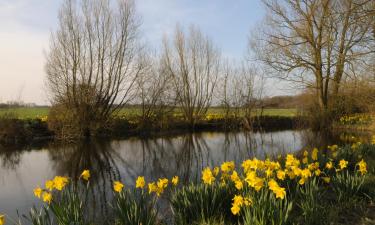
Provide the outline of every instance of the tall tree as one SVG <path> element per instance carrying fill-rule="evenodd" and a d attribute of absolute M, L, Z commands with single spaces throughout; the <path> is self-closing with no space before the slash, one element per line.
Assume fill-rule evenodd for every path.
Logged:
<path fill-rule="evenodd" d="M 50 48 L 47 57 L 46 71 L 47 75 L 47 84 L 51 94 L 53 105 L 62 105 L 77 122 L 79 135 L 89 136 L 97 129 L 107 122 L 111 115 L 124 105 L 132 94 L 134 83 L 143 66 L 137 62 L 138 36 L 138 31 L 140 24 L 135 8 L 135 3 L 131 0 L 114 1 L 108 0 L 64 0 L 59 15 L 59 25 L 56 31 L 52 33 Z"/>
<path fill-rule="evenodd" d="M 356 67 L 367 60 L 370 55 L 374 53 L 374 37 L 371 32 L 372 24 L 368 22 L 366 9 L 372 1 L 368 0 L 262 0 L 268 11 L 265 26 L 259 38 L 251 45 L 256 52 L 257 58 L 265 63 L 277 72 L 277 77 L 291 81 L 316 90 L 316 98 L 321 110 L 325 111 L 328 109 L 331 97 L 335 97 L 339 92 L 341 82 L 345 76 L 356 76 Z"/>
<path fill-rule="evenodd" d="M 219 72 L 220 53 L 209 38 L 205 37 L 198 28 L 191 27 L 188 34 L 185 33 L 177 26 L 173 42 L 164 39 L 163 64 L 164 70 L 170 75 L 174 88 L 178 106 L 182 109 L 185 119 L 193 126 L 198 119 L 205 115 L 211 103 L 213 97 L 213 93 L 216 86 Z"/>

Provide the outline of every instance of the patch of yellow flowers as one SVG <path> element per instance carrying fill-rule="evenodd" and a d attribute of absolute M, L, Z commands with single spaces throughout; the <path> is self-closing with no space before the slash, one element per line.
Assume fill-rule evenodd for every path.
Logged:
<path fill-rule="evenodd" d="M 207 185 L 213 185 L 217 180 L 222 185 L 232 182 L 238 191 L 242 190 L 245 184 L 257 192 L 265 188 L 273 193 L 276 199 L 284 200 L 287 194 L 285 188 L 278 184 L 286 179 L 295 180 L 299 185 L 303 185 L 312 177 L 319 177 L 324 183 L 329 183 L 331 179 L 328 175 L 329 170 L 339 172 L 345 170 L 348 166 L 348 161 L 342 159 L 335 163 L 331 160 L 321 167 L 319 161 L 319 150 L 315 148 L 310 152 L 304 151 L 302 160 L 297 158 L 292 154 L 287 154 L 284 160 L 279 159 L 279 161 L 271 161 L 270 159 L 262 160 L 255 158 L 243 161 L 241 166 L 242 168 L 241 175 L 236 169 L 234 161 L 228 162 L 224 162 L 221 166 L 221 178 L 217 177 L 218 173 L 218 167 L 212 169 L 208 167 L 203 169 L 202 174 L 202 182 Z M 233 199 L 231 211 L 235 215 L 239 214 L 241 207 L 251 205 L 252 199 L 244 196 L 236 195 Z M 367 174 L 367 164 L 363 159 L 356 164 L 357 170 L 361 175 Z M 328 147 L 328 149 L 333 156 L 336 157 L 338 146 L 334 145 Z"/>
<path fill-rule="evenodd" d="M 170 181 L 166 178 L 161 178 L 157 180 L 159 181 L 148 183 L 147 188 L 148 186 L 148 193 L 150 194 L 155 193 L 158 197 L 163 193 L 168 186 L 170 182 L 173 186 L 177 186 L 179 181 L 179 177 L 178 176 L 174 176 Z M 144 176 L 140 176 L 136 179 L 135 184 L 135 188 L 144 190 L 146 186 L 146 182 Z M 113 190 L 118 193 L 122 192 L 123 188 L 124 188 L 124 184 L 119 181 L 115 181 L 113 184 Z"/>
<path fill-rule="evenodd" d="M 53 197 L 52 193 L 54 190 L 58 191 L 62 191 L 66 186 L 69 182 L 69 178 L 68 177 L 60 176 L 56 176 L 51 180 L 47 180 L 45 183 L 45 188 L 37 187 L 33 190 L 34 195 L 38 198 L 42 200 L 44 202 L 48 204 L 51 204 Z M 90 171 L 88 170 L 84 170 L 81 175 L 80 178 L 84 179 L 84 180 L 88 181 L 90 177 Z"/>

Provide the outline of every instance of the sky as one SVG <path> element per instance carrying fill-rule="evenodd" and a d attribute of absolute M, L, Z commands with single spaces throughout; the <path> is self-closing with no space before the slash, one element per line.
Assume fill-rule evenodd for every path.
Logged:
<path fill-rule="evenodd" d="M 45 74 L 44 70 L 45 54 L 48 50 L 50 34 L 57 28 L 57 17 L 59 8 L 63 0 L 0 0 L 0 102 L 12 100 L 21 100 L 29 103 L 48 104 L 44 80 Z M 265 11 L 260 0 L 135 0 L 138 12 L 142 19 L 141 31 L 145 40 L 153 48 L 159 48 L 164 35 L 170 35 L 178 24 L 183 27 L 187 27 L 193 24 L 197 26 L 212 39 L 215 44 L 220 47 L 224 56 L 239 60 L 246 55 L 248 39 L 252 29 L 264 18 Z"/>

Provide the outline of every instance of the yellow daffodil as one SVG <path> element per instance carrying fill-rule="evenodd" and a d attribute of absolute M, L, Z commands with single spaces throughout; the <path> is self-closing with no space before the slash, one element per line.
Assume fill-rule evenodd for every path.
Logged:
<path fill-rule="evenodd" d="M 39 187 L 38 187 L 33 190 L 34 194 L 37 198 L 41 198 L 41 197 L 43 190 Z"/>
<path fill-rule="evenodd" d="M 243 188 L 243 182 L 241 180 L 237 180 L 236 182 L 235 180 L 235 186 L 237 190 L 242 190 Z"/>
<path fill-rule="evenodd" d="M 140 188 L 140 189 L 144 188 L 145 184 L 145 178 L 143 176 L 139 176 L 136 181 L 136 188 Z"/>
<path fill-rule="evenodd" d="M 233 171 L 235 168 L 235 163 L 232 161 L 228 162 L 224 162 L 221 166 L 221 170 L 222 172 L 227 173 Z"/>
<path fill-rule="evenodd" d="M 157 183 L 157 185 L 158 187 L 163 189 L 167 188 L 169 182 L 167 178 L 160 178 Z"/>
<path fill-rule="evenodd" d="M 179 181 L 179 177 L 178 176 L 174 176 L 171 181 L 171 183 L 175 186 L 177 186 Z"/>
<path fill-rule="evenodd" d="M 243 200 L 244 200 L 242 196 L 238 195 L 235 195 L 234 199 L 233 197 L 233 204 L 235 204 L 241 206 L 243 204 Z"/>
<path fill-rule="evenodd" d="M 271 169 L 267 169 L 265 172 L 266 174 L 267 179 L 268 178 L 273 176 L 273 171 Z"/>
<path fill-rule="evenodd" d="M 233 171 L 232 176 L 231 174 L 230 179 L 234 182 L 235 182 L 240 179 L 237 172 L 235 171 Z"/>
<path fill-rule="evenodd" d="M 286 193 L 285 188 L 284 188 L 279 187 L 274 190 L 273 189 L 274 194 L 275 192 L 276 198 L 284 199 L 286 195 Z"/>
<path fill-rule="evenodd" d="M 311 156 L 312 160 L 316 161 L 318 158 L 318 149 L 316 148 L 314 148 L 311 154 Z"/>
<path fill-rule="evenodd" d="M 5 223 L 5 215 L 0 215 L 0 225 L 4 225 Z"/>
<path fill-rule="evenodd" d="M 64 187 L 68 184 L 69 180 L 67 177 L 56 176 L 53 181 L 54 185 L 54 188 L 57 190 L 62 191 Z"/>
<path fill-rule="evenodd" d="M 318 169 L 314 171 L 315 175 L 316 176 L 320 176 L 321 172 L 321 171 L 322 170 Z"/>
<path fill-rule="evenodd" d="M 285 171 L 279 170 L 277 172 L 277 178 L 280 180 L 284 180 L 286 175 Z"/>
<path fill-rule="evenodd" d="M 367 163 L 362 159 L 358 164 L 357 162 L 358 167 L 358 171 L 363 175 L 365 175 L 367 172 Z"/>
<path fill-rule="evenodd" d="M 148 186 L 149 194 L 154 193 L 152 192 L 157 193 L 158 187 L 155 182 L 151 182 L 153 183 L 149 183 Z"/>
<path fill-rule="evenodd" d="M 113 189 L 114 191 L 119 193 L 120 192 L 121 192 L 124 187 L 124 186 L 121 182 L 117 181 L 114 181 L 113 185 Z"/>
<path fill-rule="evenodd" d="M 88 170 L 84 170 L 81 175 L 80 178 L 81 176 L 84 180 L 88 181 L 90 177 L 90 171 Z"/>
<path fill-rule="evenodd" d="M 311 172 L 307 167 L 305 170 L 304 168 L 301 172 L 301 177 L 306 179 L 312 176 Z"/>
<path fill-rule="evenodd" d="M 54 184 L 53 180 L 48 180 L 45 182 L 45 186 L 47 190 L 52 191 L 54 188 Z"/>
<path fill-rule="evenodd" d="M 342 170 L 346 168 L 348 164 L 348 161 L 347 161 L 343 159 L 342 160 L 341 159 L 339 163 L 340 169 L 341 170 Z"/>
<path fill-rule="evenodd" d="M 272 179 L 268 182 L 268 186 L 270 190 L 273 190 L 279 187 L 278 183 L 273 179 Z"/>
<path fill-rule="evenodd" d="M 233 204 L 231 208 L 231 211 L 233 215 L 238 215 L 240 211 L 241 208 L 239 208 L 241 207 L 235 204 Z"/>
<path fill-rule="evenodd" d="M 51 203 L 52 199 L 52 194 L 48 192 L 43 192 L 42 199 L 43 201 L 49 204 Z"/>
<path fill-rule="evenodd" d="M 332 169 L 333 168 L 333 164 L 330 160 L 330 162 L 327 162 L 325 167 L 328 169 Z"/>
<path fill-rule="evenodd" d="M 212 173 L 211 169 L 207 167 L 207 168 L 204 169 L 202 173 L 202 179 L 205 185 L 206 184 L 211 185 L 215 180 L 215 178 Z"/>

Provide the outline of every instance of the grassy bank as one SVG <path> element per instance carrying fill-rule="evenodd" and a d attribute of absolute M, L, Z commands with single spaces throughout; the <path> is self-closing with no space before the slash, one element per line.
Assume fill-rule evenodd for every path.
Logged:
<path fill-rule="evenodd" d="M 0 109 L 0 117 L 5 114 L 10 112 L 15 114 L 21 119 L 34 119 L 43 117 L 48 116 L 49 111 L 49 107 L 20 107 L 18 108 L 4 108 Z M 275 109 L 269 108 L 271 109 L 264 109 L 261 115 L 268 116 L 274 116 L 293 117 L 297 115 L 297 110 L 292 108 L 293 109 Z M 141 108 L 136 106 L 132 106 L 127 108 L 121 109 L 118 116 L 128 116 L 133 117 L 141 115 Z M 224 115 L 224 108 L 214 107 L 208 110 L 208 115 Z M 256 110 L 256 114 L 260 114 L 261 110 Z M 176 113 L 179 113 L 179 110 L 177 108 Z"/>
<path fill-rule="evenodd" d="M 246 129 L 258 130 L 262 129 L 267 130 L 273 130 L 292 129 L 296 127 L 300 119 L 296 115 L 296 110 L 292 109 L 269 109 L 265 110 L 261 113 L 255 112 L 252 121 L 246 121 L 240 116 L 225 117 L 223 109 L 219 108 L 211 108 L 205 117 L 198 121 L 193 127 L 183 118 L 182 113 L 178 111 L 144 121 L 141 116 L 141 112 L 139 107 L 129 107 L 131 108 L 121 110 L 119 114 L 114 116 L 106 126 L 105 130 L 99 131 L 99 136 L 114 137 L 121 137 L 139 135 L 156 135 L 190 131 L 209 131 L 213 130 L 220 131 Z M 40 140 L 56 138 L 54 134 L 49 128 L 48 123 L 48 114 L 49 108 L 15 108 L 13 109 L 0 109 L 0 143 L 5 144 L 16 144 L 27 143 Z"/>
<path fill-rule="evenodd" d="M 374 206 L 375 192 L 375 145 L 369 144 L 355 143 L 354 145 L 340 146 L 334 145 L 323 148 L 300 152 L 294 155 L 290 154 L 262 160 L 254 158 L 244 160 L 241 165 L 237 165 L 233 162 L 226 162 L 213 168 L 204 168 L 198 181 L 188 181 L 178 177 L 164 177 L 147 180 L 140 174 L 136 181 L 122 180 L 112 180 L 113 198 L 106 201 L 112 210 L 103 220 L 86 215 L 91 206 L 87 193 L 91 191 L 90 179 L 90 171 L 85 170 L 80 177 L 72 178 L 58 176 L 46 182 L 44 186 L 36 187 L 34 191 L 35 196 L 43 203 L 43 207 L 31 209 L 30 214 L 25 216 L 33 225 L 56 224 L 109 224 L 113 225 L 128 224 L 145 224 L 149 225 L 170 224 L 222 225 L 227 224 L 233 225 L 306 224 L 348 224 L 352 225 L 369 224 L 375 224 L 375 210 Z M 160 201 L 167 203 L 167 209 L 171 212 L 160 211 Z M 14 219 L 2 216 L 12 224 L 21 224 Z"/>

